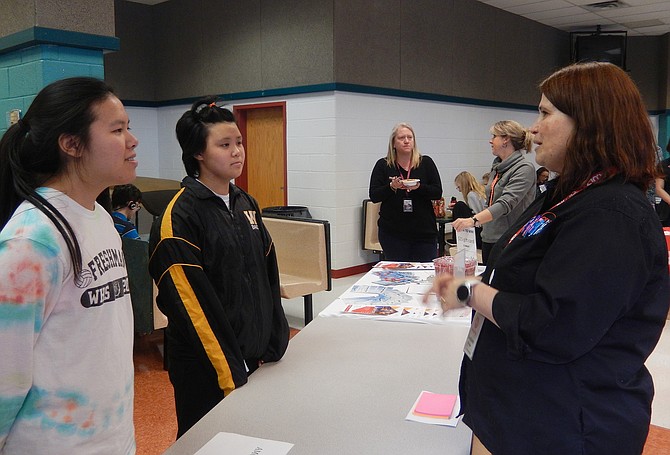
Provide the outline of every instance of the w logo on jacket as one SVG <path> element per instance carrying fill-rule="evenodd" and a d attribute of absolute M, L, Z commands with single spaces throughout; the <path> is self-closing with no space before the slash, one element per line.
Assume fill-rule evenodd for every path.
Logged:
<path fill-rule="evenodd" d="M 244 213 L 250 224 L 252 228 L 252 229 L 256 230 L 258 229 L 258 225 L 256 219 L 256 211 L 252 210 L 245 210 Z"/>

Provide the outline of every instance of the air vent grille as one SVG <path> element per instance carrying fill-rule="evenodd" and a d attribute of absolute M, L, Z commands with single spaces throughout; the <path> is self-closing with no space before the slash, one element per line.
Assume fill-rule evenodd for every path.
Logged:
<path fill-rule="evenodd" d="M 585 5 L 584 4 L 584 8 L 591 10 L 599 10 L 619 8 L 625 7 L 629 6 L 627 4 L 619 0 L 611 0 L 609 1 L 597 2 Z"/>

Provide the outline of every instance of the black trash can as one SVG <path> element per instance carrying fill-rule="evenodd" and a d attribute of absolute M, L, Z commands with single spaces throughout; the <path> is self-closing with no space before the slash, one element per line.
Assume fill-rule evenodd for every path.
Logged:
<path fill-rule="evenodd" d="M 288 217 L 312 218 L 312 217 L 307 207 L 301 206 L 277 206 L 273 207 L 267 207 L 262 210 L 262 214 L 267 214 Z"/>

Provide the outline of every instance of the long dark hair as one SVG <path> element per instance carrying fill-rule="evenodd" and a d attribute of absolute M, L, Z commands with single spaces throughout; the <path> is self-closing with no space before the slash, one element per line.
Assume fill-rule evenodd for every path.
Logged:
<path fill-rule="evenodd" d="M 232 112 L 216 105 L 217 98 L 212 96 L 198 100 L 192 104 L 191 108 L 183 114 L 176 124 L 176 135 L 182 151 L 182 159 L 187 175 L 193 177 L 197 177 L 199 172 L 199 165 L 198 161 L 195 157 L 205 151 L 209 133 L 208 128 L 209 124 L 222 123 L 235 123 L 236 121 Z"/>
<path fill-rule="evenodd" d="M 25 200 L 30 202 L 47 216 L 55 225 L 63 237 L 73 262 L 75 276 L 79 275 L 82 269 L 80 248 L 72 228 L 62 214 L 50 203 L 35 191 L 48 180 L 63 171 L 62 153 L 58 141 L 62 134 L 76 136 L 84 147 L 88 146 L 90 126 L 95 119 L 94 106 L 113 94 L 112 88 L 99 79 L 84 77 L 77 77 L 57 81 L 45 86 L 37 95 L 23 118 L 9 128 L 0 140 L 0 229 L 5 226 L 20 203 Z"/>
<path fill-rule="evenodd" d="M 618 174 L 645 192 L 656 175 L 656 143 L 647 112 L 638 89 L 629 76 L 621 69 L 613 64 L 600 62 L 590 62 L 570 65 L 554 73 L 540 84 L 540 90 L 556 108 L 573 119 L 575 126 L 575 131 L 567 146 L 563 169 L 560 174 L 557 186 L 557 197 L 561 197 L 584 184 L 595 171 L 605 171 L 611 176 Z"/>

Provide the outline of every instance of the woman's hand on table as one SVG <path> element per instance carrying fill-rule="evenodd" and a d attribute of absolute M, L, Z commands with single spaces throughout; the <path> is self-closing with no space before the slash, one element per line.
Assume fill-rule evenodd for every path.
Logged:
<path fill-rule="evenodd" d="M 461 308 L 464 306 L 457 300 L 456 291 L 458 287 L 466 278 L 462 277 L 458 278 L 449 273 L 444 273 L 435 276 L 432 287 L 429 293 L 425 294 L 423 298 L 423 303 L 427 305 L 430 293 L 434 293 L 437 297 L 444 312 L 456 308 Z"/>
<path fill-rule="evenodd" d="M 430 293 L 434 293 L 440 302 L 441 307 L 444 312 L 456 308 L 463 308 L 464 305 L 459 302 L 457 296 L 457 289 L 465 280 L 479 279 L 479 277 L 461 277 L 457 278 L 448 273 L 446 273 L 435 276 L 432 287 L 430 292 L 424 295 L 423 302 L 427 305 Z M 488 285 L 484 283 L 471 287 L 471 298 L 468 305 L 498 326 L 497 322 L 493 316 L 493 311 L 492 307 L 494 298 L 499 291 Z"/>

